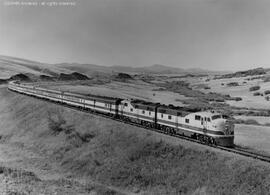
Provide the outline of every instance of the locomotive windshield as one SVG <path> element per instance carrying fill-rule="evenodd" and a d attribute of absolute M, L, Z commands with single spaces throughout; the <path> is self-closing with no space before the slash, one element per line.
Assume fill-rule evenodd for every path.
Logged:
<path fill-rule="evenodd" d="M 212 120 L 215 120 L 218 119 L 223 117 L 220 115 L 214 115 L 213 117 L 212 115 Z"/>
<path fill-rule="evenodd" d="M 223 120 L 224 119 L 228 119 L 230 117 L 226 115 L 222 115 Z"/>
<path fill-rule="evenodd" d="M 219 118 L 228 119 L 228 116 L 226 115 L 214 115 L 213 117 L 212 115 L 212 120 L 221 119 Z"/>

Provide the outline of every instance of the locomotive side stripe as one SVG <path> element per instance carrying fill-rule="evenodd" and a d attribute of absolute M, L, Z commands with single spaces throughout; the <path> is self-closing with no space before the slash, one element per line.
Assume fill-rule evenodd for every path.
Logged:
<path fill-rule="evenodd" d="M 220 135 L 224 136 L 224 133 L 220 131 L 205 130 L 202 128 L 195 127 L 178 123 L 178 127 L 177 127 L 175 122 L 172 122 L 158 119 L 157 122 L 157 124 L 165 125 L 170 126 L 177 129 L 181 129 L 183 130 L 190 131 L 202 134 L 215 135 Z M 135 114 L 127 112 L 122 112 L 127 116 L 132 117 L 136 119 L 141 119 L 145 120 L 146 119 L 147 121 L 154 122 L 154 118 L 152 118 L 147 116 L 143 116 L 138 114 Z M 121 114 L 121 111 L 120 112 Z"/>

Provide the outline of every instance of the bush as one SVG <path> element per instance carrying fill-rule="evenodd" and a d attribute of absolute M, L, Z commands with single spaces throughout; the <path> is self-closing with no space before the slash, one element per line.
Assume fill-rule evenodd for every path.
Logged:
<path fill-rule="evenodd" d="M 258 92 L 253 93 L 254 96 L 258 96 L 262 95 Z"/>
<path fill-rule="evenodd" d="M 250 87 L 249 90 L 250 91 L 256 91 L 260 89 L 260 86 L 252 86 L 254 87 Z"/>
<path fill-rule="evenodd" d="M 242 98 L 240 97 L 230 97 L 229 100 L 238 101 L 242 101 Z"/>
<path fill-rule="evenodd" d="M 259 124 L 256 120 L 252 119 L 249 119 L 245 120 L 244 124 L 255 125 L 259 125 Z"/>
<path fill-rule="evenodd" d="M 264 91 L 265 96 L 266 95 L 270 94 L 270 90 L 265 90 L 267 91 Z"/>
<path fill-rule="evenodd" d="M 263 79 L 265 83 L 266 82 L 270 82 L 270 76 L 269 76 L 267 77 L 266 77 Z"/>
<path fill-rule="evenodd" d="M 231 82 L 226 84 L 228 85 L 226 86 L 231 86 L 229 87 L 235 86 L 239 86 L 239 83 L 237 82 Z"/>
<path fill-rule="evenodd" d="M 242 120 L 244 119 L 235 119 L 234 122 L 235 124 L 239 124 L 254 125 L 259 125 L 259 124 L 256 120 L 252 119 Z"/>
<path fill-rule="evenodd" d="M 48 112 L 48 128 L 54 132 L 55 133 L 59 133 L 65 129 L 64 127 L 66 123 L 65 119 L 64 119 L 59 111 L 55 112 L 57 113 Z"/>

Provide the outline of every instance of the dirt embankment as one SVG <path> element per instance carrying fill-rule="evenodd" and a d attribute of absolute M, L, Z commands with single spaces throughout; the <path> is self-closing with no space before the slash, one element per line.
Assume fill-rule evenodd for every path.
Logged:
<path fill-rule="evenodd" d="M 0 173 L 3 189 L 13 192 L 28 194 L 38 194 L 42 193 L 53 194 L 169 194 L 266 194 L 270 192 L 270 167 L 266 165 L 249 161 L 233 156 L 224 155 L 208 150 L 186 145 L 184 141 L 178 141 L 174 138 L 166 138 L 144 130 L 107 119 L 73 110 L 10 92 L 3 88 L 0 91 L 0 128 L 1 141 L 0 160 L 1 164 Z"/>

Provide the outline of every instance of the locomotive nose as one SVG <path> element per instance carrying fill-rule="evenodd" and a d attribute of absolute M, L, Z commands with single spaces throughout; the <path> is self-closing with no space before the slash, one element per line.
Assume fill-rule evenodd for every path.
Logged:
<path fill-rule="evenodd" d="M 233 135 L 234 133 L 234 123 L 230 120 L 226 120 L 224 124 L 224 131 L 225 135 Z"/>
<path fill-rule="evenodd" d="M 218 129 L 223 132 L 224 132 L 225 135 L 234 135 L 234 125 L 232 121 L 228 120 L 221 120 L 217 122 L 216 125 L 217 129 Z"/>

